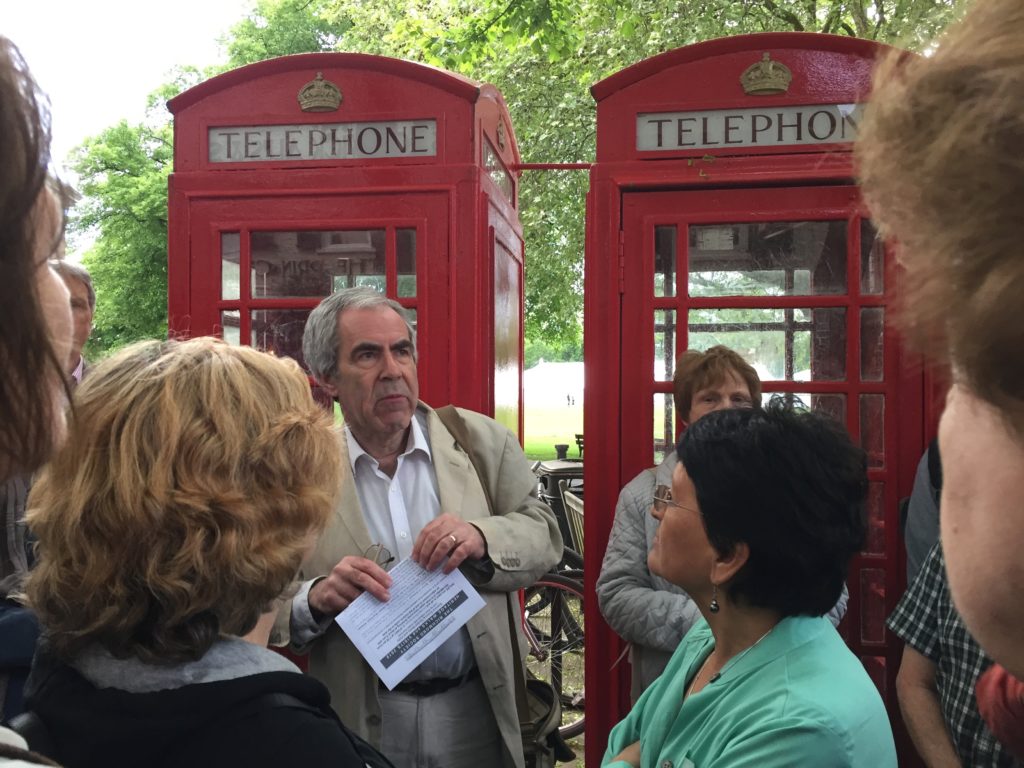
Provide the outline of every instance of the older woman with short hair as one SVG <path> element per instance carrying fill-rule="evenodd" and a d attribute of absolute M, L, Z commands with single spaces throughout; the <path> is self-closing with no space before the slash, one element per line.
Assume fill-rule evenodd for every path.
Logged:
<path fill-rule="evenodd" d="M 49 729 L 56 757 L 70 768 L 119 765 L 190 766 L 383 765 L 387 763 L 345 729 L 330 710 L 327 689 L 265 646 L 276 610 L 317 535 L 324 529 L 339 490 L 340 464 L 330 417 L 313 404 L 305 377 L 294 362 L 207 338 L 188 341 L 148 342 L 129 347 L 100 364 L 76 391 L 76 414 L 71 437 L 39 479 L 30 498 L 29 523 L 38 538 L 38 563 L 27 582 L 27 594 L 43 625 L 45 641 L 30 680 L 29 705 Z"/>
<path fill-rule="evenodd" d="M 823 615 L 839 599 L 850 558 L 861 548 L 866 528 L 863 506 L 867 486 L 865 454 L 851 443 L 843 428 L 825 417 L 773 402 L 766 410 L 734 409 L 711 413 L 690 426 L 679 441 L 671 491 L 656 498 L 653 513 L 661 522 L 649 558 L 650 570 L 687 591 L 702 615 L 680 644 L 662 676 L 642 696 L 628 717 L 612 731 L 603 765 L 620 766 L 792 766 L 887 768 L 896 765 L 895 747 L 882 699 L 859 661 Z"/>

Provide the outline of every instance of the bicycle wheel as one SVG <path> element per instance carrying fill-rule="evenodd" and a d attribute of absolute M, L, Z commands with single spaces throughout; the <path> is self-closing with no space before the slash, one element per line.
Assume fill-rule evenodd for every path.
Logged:
<path fill-rule="evenodd" d="M 579 735 L 584 729 L 584 620 L 582 583 L 558 574 L 549 573 L 544 575 L 537 583 L 525 590 L 525 614 L 524 628 L 529 646 L 526 662 L 528 674 L 551 683 L 560 698 L 562 710 L 561 736 L 566 739 Z"/>

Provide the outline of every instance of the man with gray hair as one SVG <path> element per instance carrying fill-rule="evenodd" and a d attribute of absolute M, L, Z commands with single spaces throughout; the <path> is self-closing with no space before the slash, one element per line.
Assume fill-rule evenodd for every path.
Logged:
<path fill-rule="evenodd" d="M 418 400 L 416 338 L 402 306 L 369 288 L 350 288 L 331 295 L 311 313 L 304 332 L 303 351 L 307 365 L 322 388 L 338 401 L 346 424 L 339 445 L 345 458 L 343 491 L 335 519 L 322 536 L 301 575 L 302 587 L 279 618 L 275 641 L 309 653 L 309 672 L 330 688 L 333 706 L 344 722 L 377 747 L 399 768 L 503 766 L 521 768 L 524 764 L 515 695 L 508 608 L 520 609 L 514 592 L 531 584 L 561 558 L 562 544 L 555 516 L 537 497 L 537 482 L 514 434 L 488 417 L 460 409 L 472 447 L 459 445 L 434 410 Z M 392 561 L 411 558 L 428 570 L 459 568 L 480 591 L 487 605 L 393 690 L 387 691 L 333 619 L 364 591 L 386 602 L 392 580 L 385 569 Z M 479 475 L 467 455 L 467 447 L 474 451 Z"/>
<path fill-rule="evenodd" d="M 79 384 L 87 371 L 88 365 L 83 355 L 83 349 L 91 334 L 96 301 L 96 296 L 90 273 L 84 266 L 64 260 L 52 260 L 51 264 L 53 268 L 61 277 L 69 290 L 73 321 L 72 349 L 65 370 L 75 385 Z"/>

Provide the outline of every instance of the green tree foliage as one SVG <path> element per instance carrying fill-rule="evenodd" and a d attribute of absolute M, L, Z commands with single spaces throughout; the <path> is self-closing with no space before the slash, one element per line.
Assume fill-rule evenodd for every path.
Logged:
<path fill-rule="evenodd" d="M 524 368 L 529 369 L 543 361 L 552 362 L 583 362 L 582 338 L 578 338 L 572 342 L 561 346 L 554 346 L 543 341 L 527 340 L 525 344 L 524 355 Z"/>
<path fill-rule="evenodd" d="M 307 0 L 260 1 L 255 11 L 236 25 L 226 42 L 228 63 L 202 72 L 188 66 L 177 71 L 171 81 L 160 86 L 149 98 L 146 122 L 132 126 L 124 121 L 89 139 L 73 153 L 72 168 L 78 176 L 82 200 L 74 210 L 68 227 L 72 242 L 93 240 L 82 261 L 91 272 L 98 296 L 94 330 L 86 354 L 94 358 L 133 341 L 167 335 L 167 179 L 173 165 L 173 132 L 171 118 L 164 105 L 168 99 L 221 71 L 275 56 L 331 49 L 345 25 L 328 21 L 318 22 L 317 6 Z"/>
<path fill-rule="evenodd" d="M 243 20 L 236 24 L 221 42 L 227 53 L 228 59 L 224 70 L 288 54 L 334 50 L 351 24 L 348 19 L 329 13 L 332 3 L 321 0 L 258 0 L 253 9 Z"/>
<path fill-rule="evenodd" d="M 172 162 L 171 129 L 167 124 L 157 126 L 131 125 L 123 121 L 92 138 L 75 151 L 73 167 L 80 177 L 82 197 L 70 225 L 72 235 L 91 232 L 98 237 L 83 259 L 83 263 L 91 272 L 98 295 L 94 329 L 86 356 L 97 357 L 110 350 L 135 340 L 166 335 L 167 313 L 166 303 L 167 178 Z"/>
<path fill-rule="evenodd" d="M 367 5 L 360 0 L 335 0 L 334 16 L 352 24 L 340 44 L 346 48 L 422 61 L 496 84 L 508 102 L 524 163 L 593 161 L 596 141 L 595 105 L 588 91 L 591 85 L 627 66 L 667 50 L 718 36 L 767 31 L 814 31 L 868 37 L 919 50 L 951 19 L 960 0 L 674 0 L 458 0 L 441 6 L 420 0 L 400 4 L 383 2 Z M 520 209 L 526 240 L 526 338 L 559 346 L 573 341 L 581 326 L 585 198 L 588 182 L 585 171 L 527 171 L 521 176 Z"/>
<path fill-rule="evenodd" d="M 85 354 L 93 359 L 133 341 L 166 336 L 167 326 L 167 180 L 173 164 L 173 133 L 169 114 L 164 105 L 167 99 L 201 81 L 207 75 L 193 68 L 183 68 L 149 97 L 145 121 L 133 125 L 124 120 L 89 139 L 72 153 L 71 166 L 79 178 L 78 186 L 82 199 L 73 210 L 68 229 L 72 246 L 90 242 L 82 261 L 90 271 L 98 294 L 93 332 Z"/>
<path fill-rule="evenodd" d="M 290 53 L 337 49 L 394 56 L 447 68 L 498 86 L 508 102 L 524 162 L 584 162 L 593 160 L 595 145 L 595 106 L 588 89 L 593 83 L 635 62 L 669 49 L 720 36 L 761 31 L 815 31 L 872 38 L 919 51 L 956 12 L 958 0 L 607 0 L 259 0 L 223 41 L 228 57 L 224 69 Z M 158 197 L 167 190 L 155 181 L 168 172 L 170 135 L 166 124 L 152 128 L 118 126 L 87 143 L 76 160 L 83 169 L 85 210 L 76 220 L 76 229 L 98 227 L 99 237 L 87 260 L 96 272 L 103 303 L 120 291 L 139 298 L 132 307 L 113 305 L 98 322 L 97 344 L 106 347 L 156 330 L 155 323 L 136 321 L 139 303 L 156 308 L 165 300 L 165 252 L 157 242 L 167 227 Z M 526 337 L 562 349 L 578 342 L 581 326 L 585 196 L 589 179 L 584 171 L 529 171 L 520 178 L 520 210 L 526 237 Z M 198 73 L 188 72 L 160 92 L 165 97 Z"/>

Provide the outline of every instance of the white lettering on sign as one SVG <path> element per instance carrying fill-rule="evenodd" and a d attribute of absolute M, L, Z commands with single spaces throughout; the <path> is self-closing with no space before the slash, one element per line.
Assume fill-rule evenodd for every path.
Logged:
<path fill-rule="evenodd" d="M 734 147 L 762 147 L 848 143 L 853 142 L 864 104 L 835 104 L 689 112 L 642 113 L 637 115 L 637 151 L 713 150 Z"/>
<path fill-rule="evenodd" d="M 273 161 L 299 161 L 306 160 L 433 156 L 437 154 L 436 120 L 406 121 L 299 125 L 216 127 L 208 129 L 208 154 L 210 163 Z"/>

